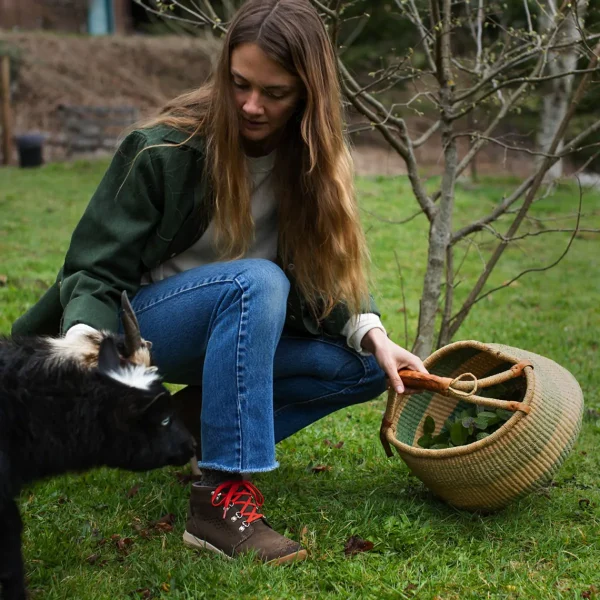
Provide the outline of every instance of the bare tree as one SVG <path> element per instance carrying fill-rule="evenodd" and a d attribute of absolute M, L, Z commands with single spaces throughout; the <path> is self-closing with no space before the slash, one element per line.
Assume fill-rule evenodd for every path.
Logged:
<path fill-rule="evenodd" d="M 557 8 L 555 0 L 549 0 L 538 6 L 540 28 L 541 34 L 554 35 L 557 42 L 561 47 L 548 53 L 546 72 L 554 78 L 546 82 L 543 88 L 542 107 L 538 140 L 540 150 L 545 153 L 550 147 L 561 122 L 567 112 L 575 78 L 573 73 L 576 69 L 578 60 L 583 53 L 580 39 L 585 35 L 583 30 L 588 0 L 574 0 L 570 11 L 561 11 Z M 563 175 L 563 159 L 558 159 L 547 172 L 547 178 L 553 180 Z M 557 148 L 558 152 L 562 151 L 563 144 L 561 139 Z"/>
<path fill-rule="evenodd" d="M 338 64 L 345 96 L 363 121 L 353 125 L 354 130 L 370 129 L 378 132 L 392 149 L 404 160 L 419 214 L 426 215 L 429 225 L 427 266 L 422 291 L 418 329 L 413 351 L 423 358 L 451 340 L 476 303 L 497 289 L 483 291 L 488 279 L 509 244 L 527 235 L 518 233 L 540 191 L 546 173 L 562 158 L 581 150 L 589 136 L 600 130 L 600 117 L 575 136 L 569 136 L 569 125 L 577 107 L 586 94 L 590 77 L 598 71 L 599 36 L 585 34 L 575 12 L 582 6 L 564 2 L 538 32 L 534 26 L 525 1 L 528 25 L 518 29 L 503 25 L 498 16 L 501 9 L 488 0 L 476 0 L 476 5 L 454 0 L 392 0 L 398 16 L 412 23 L 418 43 L 406 52 L 385 59 L 380 69 L 367 78 L 353 74 L 344 63 L 340 36 L 344 31 L 349 39 L 356 39 L 366 15 L 348 17 L 345 12 L 353 2 L 341 0 L 311 0 L 322 16 L 339 54 Z M 504 191 L 493 210 L 459 229 L 453 227 L 455 182 L 472 163 L 479 152 L 488 145 L 498 145 L 506 151 L 538 156 L 540 160 L 532 162 L 531 173 L 512 189 Z M 531 94 L 541 94 L 548 82 L 571 82 L 564 86 L 566 106 L 543 150 L 532 150 L 524 144 L 507 142 L 498 132 L 510 114 L 520 108 Z M 474 245 L 473 235 L 485 230 L 491 232 L 496 244 L 467 297 L 456 308 L 454 294 L 457 272 L 462 261 L 455 258 L 464 242 Z M 227 26 L 208 0 L 134 0 L 159 14 L 212 27 L 216 31 L 225 31 Z M 441 139 L 442 176 L 439 188 L 433 192 L 427 190 L 415 152 L 435 136 Z M 419 135 L 411 133 L 407 119 L 417 102 L 426 104 L 431 120 L 429 127 Z M 548 64 L 567 54 L 584 58 L 584 67 L 562 61 L 560 68 L 552 70 Z M 409 98 L 401 102 L 384 100 L 392 89 L 412 90 Z M 577 23 L 579 35 L 564 35 L 561 26 L 570 20 Z M 470 139 L 469 149 L 460 155 L 457 141 L 464 136 Z M 496 229 L 508 219 L 509 223 L 503 235 Z M 474 112 L 484 114 L 486 118 L 471 119 Z M 579 217 L 570 242 L 579 227 Z M 452 43 L 460 34 L 461 44 Z"/>

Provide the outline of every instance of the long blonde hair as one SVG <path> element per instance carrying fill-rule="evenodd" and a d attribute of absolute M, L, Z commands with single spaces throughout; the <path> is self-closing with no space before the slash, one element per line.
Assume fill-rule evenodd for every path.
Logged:
<path fill-rule="evenodd" d="M 166 105 L 159 116 L 144 125 L 166 124 L 194 135 L 203 135 L 207 141 L 207 170 L 215 198 L 215 223 L 220 250 L 224 259 L 235 259 L 244 256 L 252 241 L 254 231 L 250 202 L 250 186 L 245 159 L 240 142 L 238 114 L 232 95 L 230 60 L 233 49 L 244 43 L 253 43 L 291 74 L 300 78 L 305 88 L 304 96 L 288 123 L 278 152 L 274 170 L 276 194 L 279 201 L 278 251 L 284 270 L 293 267 L 292 275 L 312 312 L 321 319 L 328 315 L 336 303 L 343 301 L 354 315 L 368 308 L 366 273 L 368 253 L 355 198 L 353 163 L 344 137 L 341 98 L 334 51 L 319 16 L 308 0 L 248 0 L 235 15 L 226 34 L 222 52 L 211 81 L 199 89 L 179 96 Z"/>

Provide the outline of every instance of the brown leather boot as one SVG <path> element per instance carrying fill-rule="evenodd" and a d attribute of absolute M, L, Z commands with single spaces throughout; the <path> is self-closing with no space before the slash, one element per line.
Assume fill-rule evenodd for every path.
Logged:
<path fill-rule="evenodd" d="M 242 481 L 227 481 L 215 488 L 196 484 L 192 486 L 186 529 L 183 538 L 185 544 L 193 548 L 209 550 L 233 558 L 241 554 L 254 551 L 260 560 L 270 564 L 279 564 L 307 558 L 307 551 L 299 544 L 274 531 L 257 509 L 263 504 L 264 499 L 261 493 L 250 481 Z"/>

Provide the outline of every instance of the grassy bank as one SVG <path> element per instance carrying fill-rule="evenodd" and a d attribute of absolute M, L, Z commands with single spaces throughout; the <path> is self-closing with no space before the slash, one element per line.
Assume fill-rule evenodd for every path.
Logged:
<path fill-rule="evenodd" d="M 275 527 L 302 541 L 310 550 L 310 561 L 285 568 L 269 568 L 243 559 L 231 562 L 189 551 L 181 543 L 188 491 L 179 481 L 177 468 L 139 475 L 105 470 L 39 483 L 22 493 L 21 504 L 25 524 L 24 547 L 29 585 L 33 599 L 196 598 L 396 598 L 450 599 L 513 598 L 592 598 L 600 588 L 600 450 L 600 415 L 587 418 L 577 446 L 549 489 L 521 500 L 496 515 L 482 516 L 455 511 L 433 498 L 397 457 L 387 460 L 376 437 L 385 401 L 381 399 L 328 417 L 278 446 L 279 471 L 255 478 L 266 498 L 265 511 Z M 565 260 L 549 272 L 529 274 L 508 289 L 493 294 L 477 306 L 456 338 L 506 343 L 548 356 L 571 370 L 581 384 L 588 408 L 600 410 L 598 356 L 600 278 L 597 271 L 600 240 L 597 234 L 579 234 Z M 103 162 L 50 165 L 34 171 L 0 169 L 0 333 L 8 333 L 13 320 L 37 299 L 55 277 L 74 226 L 107 165 Z M 414 336 L 426 252 L 427 230 L 423 215 L 402 226 L 383 222 L 410 216 L 416 208 L 405 179 L 370 178 L 359 180 L 361 205 L 373 256 L 372 285 L 391 336 L 403 345 L 405 313 L 410 341 Z M 551 264 L 568 243 L 568 233 L 530 237 L 506 253 L 489 286 L 499 285 L 523 269 Z M 459 184 L 457 192 L 457 226 L 488 212 L 512 184 L 507 179 L 487 179 L 476 185 Z M 541 219 L 577 211 L 578 189 L 569 184 L 536 205 L 535 215 Z M 490 234 L 482 234 L 464 262 L 456 299 L 464 298 L 490 250 Z M 583 199 L 586 227 L 600 227 L 600 195 L 586 192 Z M 346 558 L 343 544 L 354 533 L 375 543 L 373 551 Z M 395 249 L 405 282 L 406 306 L 402 304 Z M 174 516 L 173 526 L 152 524 L 169 513 Z M 572 220 L 543 222 L 545 227 L 568 227 Z M 315 474 L 310 467 L 318 464 L 332 468 Z"/>

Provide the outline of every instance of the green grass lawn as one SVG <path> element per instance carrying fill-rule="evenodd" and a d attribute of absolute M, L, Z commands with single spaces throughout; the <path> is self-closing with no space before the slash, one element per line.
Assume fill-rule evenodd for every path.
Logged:
<path fill-rule="evenodd" d="M 598 355 L 600 281 L 598 263 L 600 240 L 597 234 L 580 234 L 567 257 L 551 271 L 526 276 L 510 288 L 493 294 L 478 305 L 456 337 L 518 346 L 552 358 L 572 371 L 582 386 L 589 411 L 579 441 L 550 488 L 518 501 L 495 515 L 483 516 L 454 510 L 433 498 L 397 457 L 386 459 L 377 437 L 384 399 L 335 414 L 278 446 L 279 471 L 255 477 L 266 498 L 265 511 L 276 528 L 303 542 L 311 552 L 308 562 L 274 569 L 243 559 L 231 561 L 190 551 L 181 543 L 189 490 L 178 481 L 179 468 L 140 474 L 103 470 L 41 482 L 23 492 L 24 548 L 29 586 L 33 599 L 210 598 L 417 598 L 422 599 L 543 598 L 600 598 L 600 414 Z M 67 247 L 72 230 L 108 163 L 101 161 L 47 166 L 35 171 L 0 169 L 0 333 L 8 333 L 12 322 L 51 284 Z M 403 226 L 384 223 L 372 214 L 394 220 L 408 216 L 416 209 L 405 178 L 371 178 L 359 180 L 360 199 L 372 252 L 373 289 L 392 337 L 402 345 L 405 338 L 403 307 L 394 250 L 399 257 L 405 282 L 409 340 L 414 337 L 426 252 L 427 226 L 422 216 Z M 549 264 L 559 256 L 570 237 L 563 233 L 529 238 L 505 254 L 489 286 L 498 285 L 525 268 Z M 458 184 L 456 226 L 487 212 L 515 183 L 504 179 L 487 179 L 476 185 Z M 555 193 L 535 205 L 535 216 L 546 218 L 577 211 L 577 186 L 561 185 Z M 464 298 L 490 250 L 490 234 L 481 234 L 464 262 L 456 299 Z M 584 226 L 600 227 L 600 195 L 586 191 L 583 200 Z M 375 543 L 372 551 L 346 558 L 343 544 L 354 533 Z M 172 531 L 151 524 L 170 512 L 175 517 Z M 547 227 L 568 227 L 574 218 L 543 223 Z M 332 468 L 316 474 L 309 467 L 318 463 Z M 324 441 L 344 442 L 340 449 Z"/>

